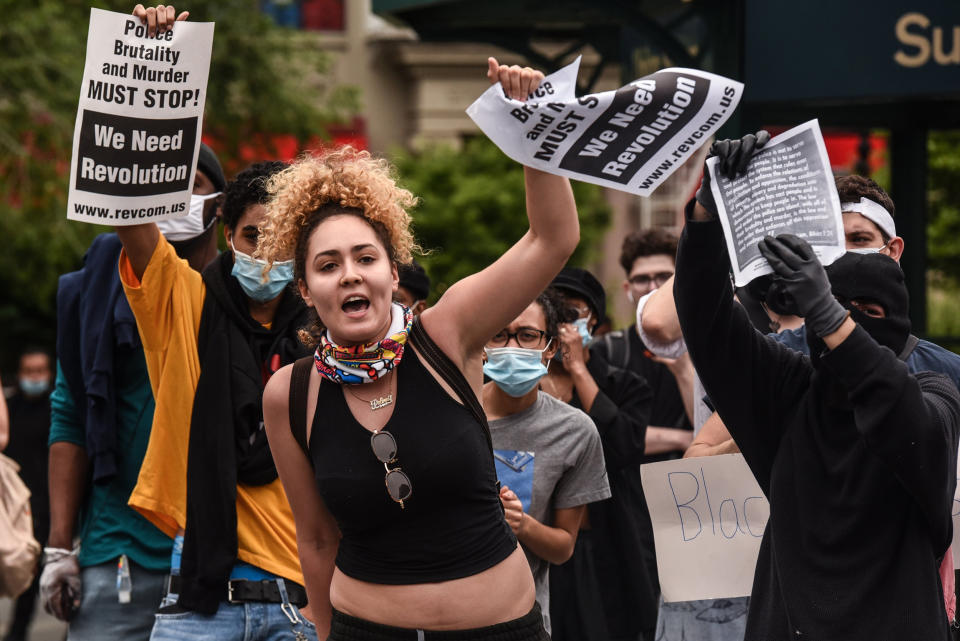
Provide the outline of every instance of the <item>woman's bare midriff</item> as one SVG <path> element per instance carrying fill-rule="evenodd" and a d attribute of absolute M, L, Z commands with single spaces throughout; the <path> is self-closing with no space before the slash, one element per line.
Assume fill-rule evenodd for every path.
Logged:
<path fill-rule="evenodd" d="M 397 627 L 436 630 L 470 629 L 505 622 L 524 616 L 532 609 L 535 598 L 535 588 L 530 569 L 524 554 L 519 546 L 508 558 L 483 572 L 464 578 L 436 583 L 401 585 L 382 585 L 356 580 L 335 569 L 330 586 L 330 598 L 332 606 L 341 612 L 366 620 Z"/>

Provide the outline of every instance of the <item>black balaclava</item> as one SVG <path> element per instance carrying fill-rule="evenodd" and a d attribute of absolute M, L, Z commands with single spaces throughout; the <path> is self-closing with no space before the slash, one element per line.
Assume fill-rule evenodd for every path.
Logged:
<path fill-rule="evenodd" d="M 848 252 L 826 268 L 833 294 L 843 306 L 851 312 L 851 318 L 862 327 L 881 345 L 890 348 L 895 354 L 900 355 L 905 346 L 911 330 L 909 315 L 909 300 L 903 273 L 896 261 L 885 255 L 877 253 L 867 254 Z M 851 305 L 853 300 L 880 304 L 886 313 L 885 318 L 872 318 Z M 814 366 L 818 365 L 819 356 L 827 349 L 822 339 L 807 330 L 807 340 Z"/>

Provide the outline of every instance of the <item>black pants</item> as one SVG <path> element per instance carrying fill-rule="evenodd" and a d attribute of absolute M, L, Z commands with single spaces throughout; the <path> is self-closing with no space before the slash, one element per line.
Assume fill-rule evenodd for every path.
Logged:
<path fill-rule="evenodd" d="M 535 604 L 533 609 L 527 615 L 511 621 L 484 627 L 464 630 L 440 631 L 420 630 L 383 625 L 348 615 L 334 609 L 328 641 L 423 641 L 429 640 L 442 641 L 550 641 L 549 635 L 545 631 L 539 606 Z"/>

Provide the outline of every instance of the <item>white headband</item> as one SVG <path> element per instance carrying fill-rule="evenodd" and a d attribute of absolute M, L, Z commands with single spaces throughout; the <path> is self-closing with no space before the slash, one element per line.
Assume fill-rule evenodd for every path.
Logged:
<path fill-rule="evenodd" d="M 845 213 L 848 212 L 854 212 L 859 213 L 869 220 L 873 222 L 885 233 L 891 238 L 896 237 L 896 229 L 893 217 L 883 206 L 865 197 L 861 197 L 859 203 L 849 202 L 841 204 L 841 211 Z"/>

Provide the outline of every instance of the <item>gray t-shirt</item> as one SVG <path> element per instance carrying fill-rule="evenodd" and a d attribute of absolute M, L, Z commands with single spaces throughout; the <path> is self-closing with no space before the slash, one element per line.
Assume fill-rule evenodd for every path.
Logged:
<path fill-rule="evenodd" d="M 516 493 L 526 513 L 545 525 L 553 525 L 553 510 L 575 507 L 611 497 L 599 433 L 591 419 L 583 412 L 541 391 L 533 405 L 522 412 L 490 422 L 498 480 Z M 543 613 L 546 629 L 550 632 L 549 609 L 549 563 L 525 550 L 535 580 L 537 600 Z"/>

